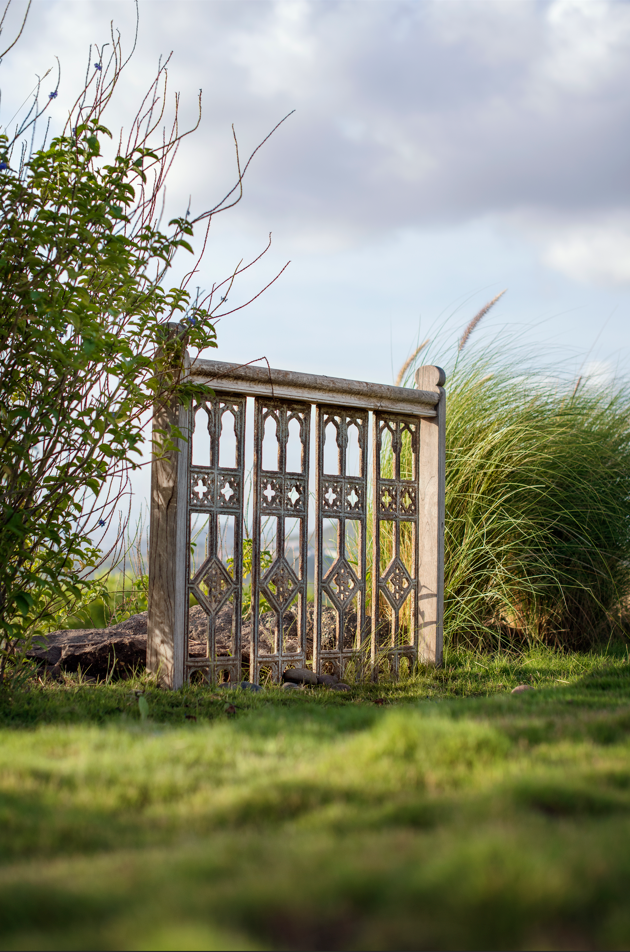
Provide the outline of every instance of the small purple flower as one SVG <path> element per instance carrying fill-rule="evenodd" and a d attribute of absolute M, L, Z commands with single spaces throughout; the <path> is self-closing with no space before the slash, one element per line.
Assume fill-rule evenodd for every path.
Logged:
<path fill-rule="evenodd" d="M 98 525 L 99 527 L 103 527 L 107 524 L 106 523 L 103 519 L 99 520 Z"/>
<path fill-rule="evenodd" d="M 8 168 L 9 168 L 8 163 L 4 161 L 0 161 L 0 170 L 4 170 Z"/>
<path fill-rule="evenodd" d="M 57 91 L 53 91 L 49 93 L 49 99 L 52 99 L 50 100 L 57 98 L 58 94 L 58 92 Z"/>
<path fill-rule="evenodd" d="M 194 325 L 197 323 L 197 318 L 193 316 L 191 316 L 187 318 L 189 324 Z"/>
<path fill-rule="evenodd" d="M 102 69 L 102 65 L 99 63 L 95 63 L 94 66 L 95 69 L 99 71 L 103 70 Z"/>

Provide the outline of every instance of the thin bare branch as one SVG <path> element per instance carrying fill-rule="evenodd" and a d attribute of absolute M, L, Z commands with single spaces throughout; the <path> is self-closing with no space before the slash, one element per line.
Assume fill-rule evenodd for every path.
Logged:
<path fill-rule="evenodd" d="M 20 38 L 24 30 L 29 13 L 32 4 L 32 0 L 28 0 L 28 4 L 19 32 L 13 41 L 0 55 L 0 63 L 3 58 L 16 44 Z M 2 17 L 2 21 L 0 21 L 0 32 L 5 18 L 12 0 L 8 0 Z"/>
<path fill-rule="evenodd" d="M 273 279 L 267 284 L 255 295 L 243 304 L 238 307 L 232 309 L 221 314 L 212 315 L 218 320 L 236 312 L 246 307 L 259 297 L 270 287 L 275 283 L 287 268 L 291 262 L 289 260 Z"/>
<path fill-rule="evenodd" d="M 256 147 L 251 154 L 241 173 L 240 170 L 237 182 L 232 188 L 217 205 L 193 219 L 193 224 L 209 216 L 226 210 L 236 204 L 240 199 L 224 207 L 224 204 L 237 189 L 242 189 L 242 180 L 251 162 L 256 154 L 260 149 L 276 131 L 296 110 L 294 109 L 278 122 L 268 134 Z M 234 132 L 235 142 L 236 136 Z"/>

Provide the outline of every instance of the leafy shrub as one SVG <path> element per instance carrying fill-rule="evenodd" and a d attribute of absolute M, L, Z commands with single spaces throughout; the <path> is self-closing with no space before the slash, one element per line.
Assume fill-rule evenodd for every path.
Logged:
<path fill-rule="evenodd" d="M 0 134 L 0 559 L 0 682 L 8 659 L 23 653 L 32 630 L 83 596 L 89 574 L 101 560 L 98 533 L 103 537 L 145 444 L 145 427 L 155 407 L 188 402 L 208 389 L 189 380 L 182 371 L 181 356 L 186 345 L 199 350 L 216 346 L 214 321 L 240 268 L 205 296 L 192 298 L 187 286 L 200 260 L 177 287 L 163 284 L 178 250 L 190 251 L 194 222 L 203 220 L 206 236 L 212 216 L 240 200 L 244 168 L 238 167 L 238 183 L 220 204 L 191 221 L 187 213 L 170 221 L 165 229 L 160 226 L 163 186 L 183 134 L 178 130 L 177 101 L 170 133 L 161 129 L 166 100 L 166 64 L 161 65 L 132 125 L 128 139 L 107 146 L 111 135 L 102 118 L 125 68 L 119 41 L 114 36 L 107 63 L 101 48 L 61 135 L 31 152 L 20 148 L 19 136 L 29 125 L 20 125 L 17 138 Z M 179 431 L 156 433 L 160 453 L 175 449 Z M 37 98 L 28 116 L 38 116 Z"/>

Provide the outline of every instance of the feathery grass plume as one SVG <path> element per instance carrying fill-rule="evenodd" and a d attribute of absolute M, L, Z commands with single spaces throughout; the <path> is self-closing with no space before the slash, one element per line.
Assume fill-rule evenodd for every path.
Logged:
<path fill-rule="evenodd" d="M 430 339 L 426 339 L 423 343 L 419 345 L 416 349 L 403 364 L 400 369 L 396 378 L 395 385 L 398 386 L 402 386 L 406 374 L 410 367 L 423 349 L 430 343 Z"/>
<path fill-rule="evenodd" d="M 508 288 L 506 288 L 497 295 L 480 310 L 472 319 L 468 324 L 465 329 L 460 340 L 458 349 L 460 353 L 465 346 L 469 338 L 482 319 L 506 292 Z"/>

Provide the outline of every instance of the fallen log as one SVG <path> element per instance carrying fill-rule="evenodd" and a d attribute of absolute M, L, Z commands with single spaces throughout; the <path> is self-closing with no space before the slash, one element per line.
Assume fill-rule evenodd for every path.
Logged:
<path fill-rule="evenodd" d="M 59 677 L 64 672 L 75 672 L 79 670 L 89 678 L 102 679 L 113 673 L 117 677 L 125 677 L 146 666 L 147 630 L 147 611 L 134 615 L 122 622 L 100 629 L 67 629 L 36 636 L 28 656 L 37 662 L 43 672 L 53 677 Z M 191 657 L 201 658 L 207 656 L 207 617 L 200 606 L 193 606 L 189 613 L 189 652 Z M 229 605 L 219 613 L 216 623 L 216 648 L 218 656 L 227 656 L 231 653 L 233 613 Z M 276 619 L 272 612 L 260 615 L 259 640 L 272 652 Z M 285 638 L 285 651 L 298 650 L 296 616 L 290 611 L 284 614 Z M 324 647 L 332 647 L 336 637 L 336 622 L 334 613 L 328 608 L 323 612 L 322 643 Z M 249 662 L 249 644 L 251 637 L 251 620 L 244 619 L 242 629 L 242 660 L 245 667 Z M 313 606 L 309 605 L 307 611 L 307 656 L 312 659 L 313 631 Z M 356 630 L 356 615 L 348 619 L 344 643 L 351 644 Z"/>

